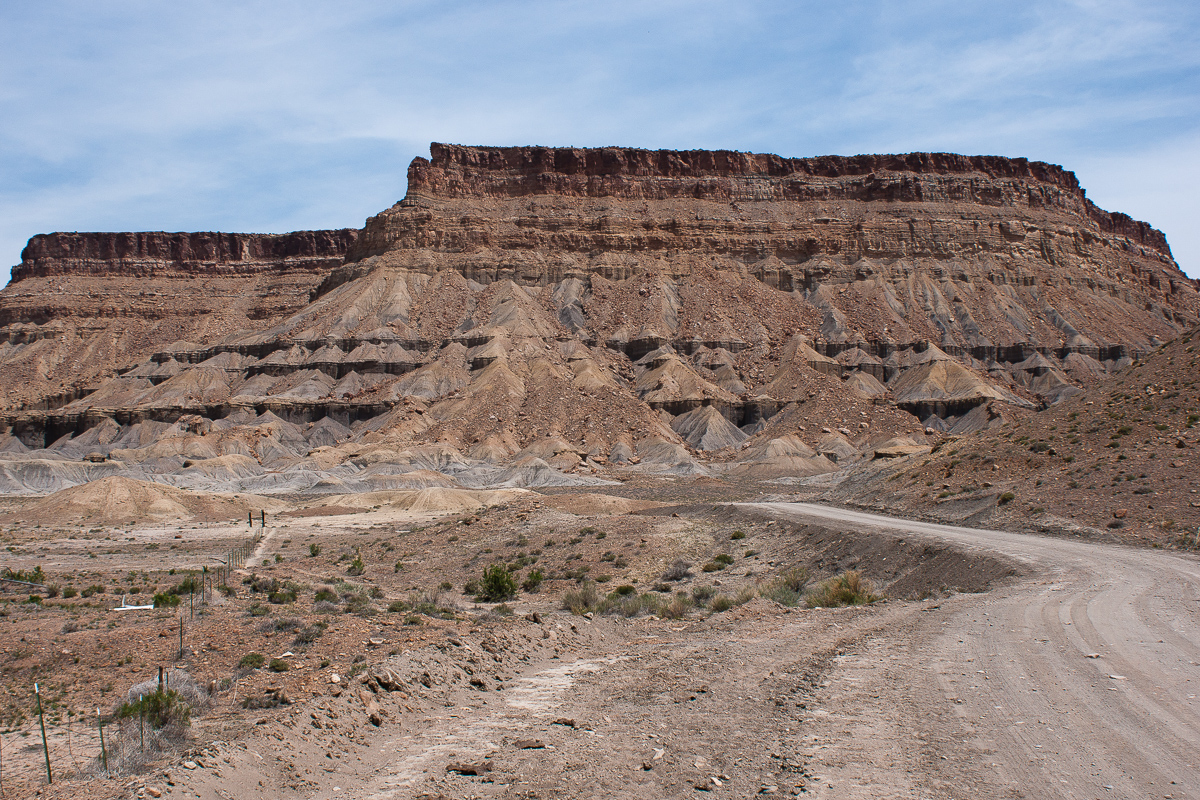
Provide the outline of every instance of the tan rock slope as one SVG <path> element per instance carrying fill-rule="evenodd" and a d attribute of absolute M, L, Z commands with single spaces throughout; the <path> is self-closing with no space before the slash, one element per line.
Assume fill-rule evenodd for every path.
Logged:
<path fill-rule="evenodd" d="M 1160 231 L 1090 204 L 1071 172 L 1023 159 L 927 154 L 793 159 L 731 152 L 435 146 L 410 166 L 407 196 L 356 231 L 323 231 L 271 236 L 232 234 L 53 234 L 33 238 L 0 301 L 0 369 L 5 395 L 0 420 L 0 485 L 7 492 L 41 493 L 109 475 L 222 491 L 357 493 L 391 489 L 524 487 L 601 483 L 623 470 L 670 475 L 729 474 L 756 477 L 821 474 L 873 453 L 922 448 L 928 430 L 957 433 L 993 425 L 1012 409 L 1034 409 L 1069 398 L 1200 321 L 1200 294 L 1178 268 Z"/>

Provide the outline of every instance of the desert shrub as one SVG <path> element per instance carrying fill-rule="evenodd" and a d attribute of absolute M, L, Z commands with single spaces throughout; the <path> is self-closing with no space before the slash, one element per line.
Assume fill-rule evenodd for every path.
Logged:
<path fill-rule="evenodd" d="M 871 585 L 858 571 L 848 571 L 825 581 L 807 595 L 807 600 L 809 607 L 832 607 L 869 604 L 881 598 L 873 593 Z"/>
<path fill-rule="evenodd" d="M 321 549 L 321 545 L 314 543 L 309 543 L 309 557 L 316 557 L 320 555 Z"/>
<path fill-rule="evenodd" d="M 648 593 L 639 595 L 614 591 L 596 606 L 597 613 L 622 615 L 627 618 L 635 617 L 643 614 L 652 615 L 660 614 L 663 603 L 662 599 L 656 595 Z"/>
<path fill-rule="evenodd" d="M 274 604 L 287 604 L 294 603 L 297 599 L 297 594 L 295 590 L 289 587 L 279 589 L 269 594 L 267 599 Z"/>
<path fill-rule="evenodd" d="M 152 603 L 154 608 L 173 608 L 179 606 L 181 601 L 179 595 L 166 592 L 160 592 L 153 595 Z"/>
<path fill-rule="evenodd" d="M 801 567 L 796 567 L 782 573 L 775 578 L 759 586 L 759 595 L 785 606 L 792 607 L 798 606 L 803 599 L 803 594 L 809 580 L 808 571 Z"/>
<path fill-rule="evenodd" d="M 735 605 L 734 600 L 725 594 L 719 594 L 712 599 L 710 605 L 710 609 L 714 612 L 720 613 L 728 610 Z"/>
<path fill-rule="evenodd" d="M 512 608 L 505 603 L 501 603 L 492 609 L 492 613 L 502 616 L 512 616 L 514 612 Z"/>
<path fill-rule="evenodd" d="M 376 607 L 371 603 L 369 598 L 364 593 L 351 593 L 345 597 L 345 604 L 344 609 L 346 613 L 351 613 L 366 616 L 373 614 L 377 611 Z"/>
<path fill-rule="evenodd" d="M 245 669 L 249 670 L 261 668 L 266 663 L 266 659 L 263 654 L 256 652 L 251 652 L 246 654 L 239 660 L 238 665 L 239 669 Z"/>
<path fill-rule="evenodd" d="M 297 618 L 281 618 L 273 621 L 267 621 L 262 625 L 261 630 L 265 631 L 284 632 L 291 632 L 297 630 L 301 627 L 301 621 Z"/>
<path fill-rule="evenodd" d="M 40 564 L 31 570 L 15 570 L 6 566 L 3 572 L 3 577 L 10 580 L 39 584 L 45 583 L 45 575 Z"/>
<path fill-rule="evenodd" d="M 438 587 L 440 591 L 449 591 L 453 588 L 452 584 L 448 581 L 443 581 Z"/>
<path fill-rule="evenodd" d="M 55 584 L 51 584 L 46 587 L 47 598 L 55 598 L 59 595 L 60 591 L 60 587 Z"/>
<path fill-rule="evenodd" d="M 736 530 L 731 534 L 730 539 L 734 541 L 744 539 L 746 536 L 745 532 L 741 530 Z"/>
<path fill-rule="evenodd" d="M 578 589 L 564 592 L 562 598 L 562 608 L 574 614 L 581 615 L 594 609 L 597 605 L 599 600 L 594 582 L 585 580 Z"/>
<path fill-rule="evenodd" d="M 323 633 L 327 626 L 325 622 L 318 622 L 300 629 L 297 633 L 293 644 L 302 646 L 314 643 Z"/>
<path fill-rule="evenodd" d="M 677 559 L 663 574 L 660 580 L 669 582 L 683 580 L 691 575 L 691 564 L 681 559 Z"/>
<path fill-rule="evenodd" d="M 685 616 L 693 607 L 693 603 L 689 597 L 685 594 L 679 592 L 672 600 L 661 607 L 660 615 L 668 619 L 679 619 Z"/>
<path fill-rule="evenodd" d="M 479 584 L 479 599 L 494 602 L 509 599 L 517 594 L 517 582 L 505 565 L 499 564 L 494 564 L 485 568 Z"/>
<path fill-rule="evenodd" d="M 532 569 L 521 585 L 522 589 L 527 593 L 533 594 L 538 592 L 545 577 L 543 572 L 539 569 Z"/>
<path fill-rule="evenodd" d="M 712 598 L 717 594 L 717 589 L 712 586 L 695 586 L 692 591 L 692 600 L 696 605 L 703 606 Z"/>
<path fill-rule="evenodd" d="M 1006 492 L 1001 494 L 998 500 L 998 504 L 1003 505 L 1008 503 L 1015 499 L 1015 494 L 1012 492 Z"/>
<path fill-rule="evenodd" d="M 338 595 L 330 587 L 323 587 L 314 594 L 314 602 L 327 602 L 336 603 L 338 600 Z"/>
<path fill-rule="evenodd" d="M 84 598 L 89 598 L 96 594 L 103 594 L 107 591 L 105 586 L 101 585 L 92 585 L 82 590 L 81 595 Z"/>
<path fill-rule="evenodd" d="M 72 586 L 66 586 L 62 591 L 62 595 L 64 599 L 70 599 L 76 597 L 78 593 L 76 589 Z"/>
<path fill-rule="evenodd" d="M 120 719 L 143 718 L 154 729 L 161 729 L 174 724 L 186 728 L 190 723 L 191 706 L 184 702 L 178 691 L 171 689 L 165 690 L 157 689 L 135 701 L 123 703 L 115 715 Z"/>
<path fill-rule="evenodd" d="M 404 600 L 396 600 L 388 604 L 387 611 L 391 613 L 404 613 L 409 611 L 413 608 L 411 604 Z"/>
<path fill-rule="evenodd" d="M 259 617 L 268 616 L 271 612 L 270 607 L 261 603 L 252 603 L 247 610 L 251 617 Z"/>
<path fill-rule="evenodd" d="M 365 564 L 360 555 L 357 554 L 346 571 L 350 576 L 361 576 L 365 571 Z"/>
<path fill-rule="evenodd" d="M 236 591 L 235 587 L 227 585 L 222 585 L 218 587 L 221 594 L 226 597 L 236 597 Z"/>
<path fill-rule="evenodd" d="M 631 585 L 620 585 L 614 591 L 614 593 L 620 596 L 626 596 L 634 594 L 636 591 L 635 587 Z"/>
<path fill-rule="evenodd" d="M 276 658 L 270 660 L 268 667 L 270 671 L 278 673 L 286 672 L 290 669 L 288 662 L 282 659 Z"/>
<path fill-rule="evenodd" d="M 712 561 L 728 566 L 734 562 L 734 558 L 728 554 L 723 553 L 713 557 Z"/>
<path fill-rule="evenodd" d="M 467 596 L 474 596 L 480 594 L 481 590 L 480 580 L 476 579 L 469 579 L 464 585 L 463 590 L 463 594 Z"/>
<path fill-rule="evenodd" d="M 336 604 L 338 603 L 322 600 L 313 604 L 313 613 L 337 613 L 342 609 Z"/>

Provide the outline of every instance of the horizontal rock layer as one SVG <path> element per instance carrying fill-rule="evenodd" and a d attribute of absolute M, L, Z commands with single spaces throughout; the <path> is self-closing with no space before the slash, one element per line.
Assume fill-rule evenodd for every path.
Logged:
<path fill-rule="evenodd" d="M 11 284 L 0 295 L 0 423 L 27 448 L 88 438 L 98 426 L 176 425 L 184 416 L 228 422 L 228 430 L 252 440 L 265 419 L 337 431 L 275 455 L 252 448 L 264 467 L 296 458 L 341 459 L 317 451 L 326 446 L 450 447 L 487 463 L 534 458 L 566 470 L 640 459 L 686 475 L 702 470 L 689 453 L 759 447 L 788 435 L 798 442 L 773 469 L 823 470 L 883 446 L 918 449 L 925 429 L 959 432 L 991 424 L 1008 408 L 1060 402 L 1200 320 L 1200 295 L 1174 262 L 1160 231 L 1090 204 L 1070 171 L 1022 159 L 925 154 L 794 159 L 740 153 L 433 146 L 432 158 L 413 161 L 406 199 L 368 221 L 363 231 L 322 231 L 273 236 L 233 234 L 53 234 L 32 240 Z"/>

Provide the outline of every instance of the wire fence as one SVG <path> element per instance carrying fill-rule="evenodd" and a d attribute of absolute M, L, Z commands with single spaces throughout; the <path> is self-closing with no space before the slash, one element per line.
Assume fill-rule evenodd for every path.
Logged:
<path fill-rule="evenodd" d="M 186 670 L 160 666 L 157 679 L 132 686 L 120 705 L 106 713 L 99 707 L 84 713 L 53 703 L 44 707 L 40 682 L 34 682 L 30 695 L 31 718 L 6 730 L 0 727 L 0 799 L 24 796 L 30 786 L 78 778 L 135 773 L 163 753 L 178 747 L 185 737 L 188 716 L 179 710 L 197 711 L 209 705 L 210 693 L 195 683 Z M 246 539 L 229 550 L 220 566 L 189 575 L 188 610 L 179 616 L 176 662 L 183 662 L 188 655 L 185 616 L 190 618 L 214 600 L 214 592 L 229 585 L 235 571 L 243 568 L 264 536 L 265 513 L 256 520 L 252 514 L 248 519 L 252 531 Z M 179 704 L 175 714 L 151 716 L 145 700 L 156 697 L 176 696 Z M 154 606 L 128 606 L 123 603 L 111 611 L 133 611 Z M 32 588 L 45 589 L 41 584 L 10 580 L 8 584 L 21 583 Z"/>

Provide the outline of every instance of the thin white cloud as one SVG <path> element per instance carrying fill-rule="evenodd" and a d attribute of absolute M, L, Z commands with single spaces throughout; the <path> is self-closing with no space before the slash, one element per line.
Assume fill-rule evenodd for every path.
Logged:
<path fill-rule="evenodd" d="M 757 0 L 736 4 L 682 0 L 588 4 L 558 0 L 527 2 L 204 2 L 172 6 L 117 0 L 103 4 L 51 1 L 0 8 L 0 258 L 14 264 L 25 238 L 39 231 L 92 228 L 269 229 L 354 225 L 402 196 L 406 163 L 432 140 L 487 144 L 622 145 L 677 148 L 724 147 L 800 155 L 937 149 L 1025 156 L 1076 168 L 1099 203 L 1137 215 L 1126 199 L 1154 213 L 1196 208 L 1195 198 L 1166 171 L 1167 152 L 1200 130 L 1200 12 L 1183 2 L 1124 3 L 1107 0 L 1000 4 L 958 0 L 781 4 Z M 1114 165 L 1109 179 L 1092 178 L 1093 166 Z M 1143 202 L 1152 195 L 1171 199 L 1159 205 Z"/>

